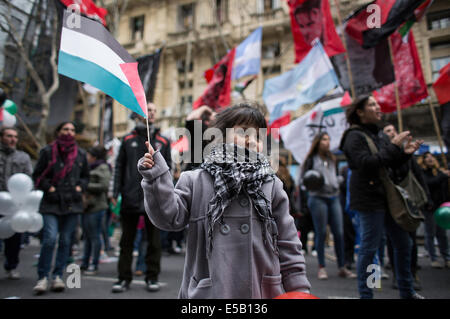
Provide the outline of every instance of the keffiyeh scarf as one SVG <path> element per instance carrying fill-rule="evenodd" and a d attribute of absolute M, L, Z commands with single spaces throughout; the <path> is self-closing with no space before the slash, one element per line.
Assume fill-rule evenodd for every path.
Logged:
<path fill-rule="evenodd" d="M 273 220 L 270 206 L 270 202 L 265 196 L 261 188 L 262 184 L 267 179 L 274 178 L 274 172 L 265 156 L 259 153 L 253 152 L 233 144 L 218 144 L 213 146 L 210 153 L 204 160 L 201 166 L 204 169 L 214 178 L 214 196 L 210 202 L 207 214 L 208 222 L 208 235 L 209 245 L 207 245 L 208 252 L 208 256 L 210 256 L 213 240 L 213 230 L 216 223 L 223 224 L 223 214 L 225 210 L 238 195 L 242 191 L 248 194 L 262 224 L 263 236 L 265 242 L 267 230 L 271 228 L 274 242 L 274 249 L 276 250 L 276 237 L 273 230 Z"/>

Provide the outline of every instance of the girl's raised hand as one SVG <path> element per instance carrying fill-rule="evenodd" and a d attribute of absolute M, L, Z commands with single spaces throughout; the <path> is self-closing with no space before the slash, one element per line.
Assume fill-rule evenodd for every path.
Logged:
<path fill-rule="evenodd" d="M 149 151 L 148 153 L 145 153 L 143 161 L 141 165 L 144 167 L 149 169 L 153 167 L 154 165 L 154 161 L 153 156 L 154 152 L 155 152 L 153 148 L 149 143 L 150 142 L 145 142 L 146 146 Z"/>

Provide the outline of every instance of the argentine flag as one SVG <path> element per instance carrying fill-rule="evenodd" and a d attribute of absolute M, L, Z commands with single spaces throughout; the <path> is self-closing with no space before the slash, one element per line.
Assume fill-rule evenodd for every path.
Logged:
<path fill-rule="evenodd" d="M 260 71 L 261 51 L 262 35 L 262 27 L 259 27 L 244 40 L 236 49 L 234 65 L 233 69 L 232 78 L 234 80 L 238 79 L 244 76 L 258 74 Z"/>
<path fill-rule="evenodd" d="M 82 82 L 87 83 L 109 95 L 128 108 L 142 116 L 147 117 L 147 110 L 145 93 L 137 69 L 138 64 L 101 24 L 70 11 L 65 11 L 64 13 L 58 64 L 58 73 Z"/>
<path fill-rule="evenodd" d="M 321 43 L 317 40 L 305 58 L 296 66 L 291 70 L 279 76 L 266 80 L 263 92 L 263 99 L 267 107 L 270 114 L 270 123 L 282 116 L 283 112 L 296 110 L 304 104 L 314 103 L 325 95 L 334 88 L 339 87 L 338 79 L 330 61 Z"/>

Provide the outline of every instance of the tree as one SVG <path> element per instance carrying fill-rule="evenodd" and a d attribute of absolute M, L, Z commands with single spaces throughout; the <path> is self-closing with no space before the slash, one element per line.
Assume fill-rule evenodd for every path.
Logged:
<path fill-rule="evenodd" d="M 15 27 L 12 18 L 12 12 L 14 8 L 12 2 L 7 0 L 0 0 L 7 8 L 6 12 L 0 12 L 1 21 L 0 22 L 0 30 L 6 33 L 13 42 L 22 62 L 25 66 L 32 81 L 36 87 L 38 96 L 41 104 L 40 119 L 37 129 L 36 136 L 38 142 L 42 145 L 46 145 L 46 131 L 47 123 L 50 107 L 50 100 L 52 96 L 57 90 L 59 86 L 59 77 L 57 67 L 57 51 L 58 19 L 54 2 L 51 0 L 40 0 L 35 3 L 37 10 L 33 10 L 30 14 L 29 18 L 35 20 L 36 24 L 35 34 L 33 38 L 43 35 L 43 32 L 50 35 L 51 40 L 49 61 L 51 69 L 51 83 L 47 85 L 43 74 L 38 73 L 39 67 L 37 61 L 33 61 L 28 48 L 31 43 L 24 43 L 23 38 Z"/>

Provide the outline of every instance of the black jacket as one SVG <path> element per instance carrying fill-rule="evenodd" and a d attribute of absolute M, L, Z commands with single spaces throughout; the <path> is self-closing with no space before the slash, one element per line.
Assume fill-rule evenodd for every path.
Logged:
<path fill-rule="evenodd" d="M 433 169 L 428 169 L 423 171 L 425 180 L 428 187 L 431 195 L 432 203 L 428 210 L 433 212 L 443 203 L 449 200 L 448 183 L 448 176 L 447 176 L 438 170 L 436 177 L 431 170 Z"/>
<path fill-rule="evenodd" d="M 378 135 L 379 128 L 374 125 L 362 125 L 358 128 L 351 128 L 345 131 L 341 141 L 340 149 L 343 151 L 348 161 L 349 167 L 352 171 L 350 182 L 350 209 L 358 211 L 369 212 L 377 210 L 387 210 L 387 203 L 384 188 L 381 180 L 379 176 L 379 169 L 384 166 L 389 171 L 392 169 L 397 169 L 409 160 L 411 156 L 404 153 L 402 149 L 389 141 L 389 140 Z M 373 155 L 362 132 L 368 135 L 374 142 L 378 150 L 377 154 Z"/>
<path fill-rule="evenodd" d="M 63 159 L 58 154 L 57 161 L 50 171 L 41 181 L 37 188 L 43 191 L 44 193 L 40 206 L 40 213 L 49 213 L 59 215 L 63 215 L 73 213 L 82 213 L 84 209 L 83 205 L 82 194 L 87 188 L 89 180 L 89 168 L 86 156 L 86 152 L 78 146 L 78 153 L 71 171 L 61 180 L 56 185 L 52 185 L 51 180 L 55 173 L 63 168 Z M 32 176 L 35 182 L 42 174 L 47 167 L 52 157 L 52 146 L 47 144 L 41 151 Z M 51 186 L 57 188 L 55 192 L 49 193 L 48 191 Z M 79 185 L 82 189 L 82 192 L 77 192 L 74 188 Z"/>
<path fill-rule="evenodd" d="M 137 169 L 138 160 L 148 151 L 145 145 L 147 138 L 147 132 L 145 127 L 137 127 L 132 132 L 124 137 L 116 161 L 114 176 L 114 182 L 113 197 L 116 198 L 121 194 L 122 198 L 121 207 L 121 214 L 134 213 L 141 214 L 145 214 L 143 191 L 141 185 L 142 176 Z M 150 140 L 152 145 L 155 150 L 159 150 L 165 159 L 169 167 L 171 167 L 171 153 L 170 142 L 167 138 L 162 136 L 159 129 L 152 128 L 150 135 Z"/>

